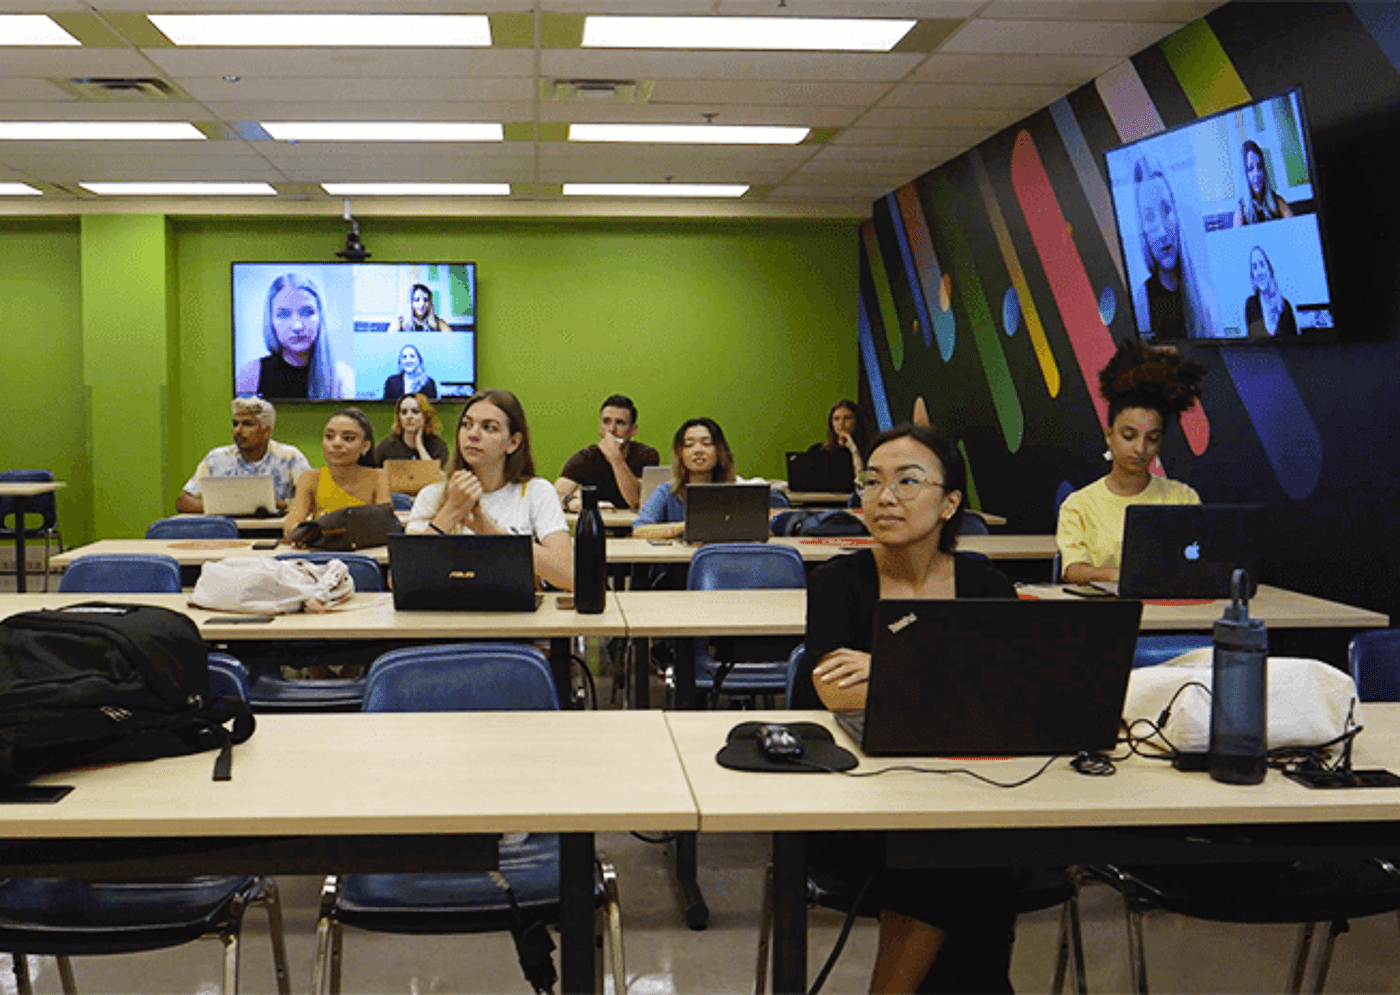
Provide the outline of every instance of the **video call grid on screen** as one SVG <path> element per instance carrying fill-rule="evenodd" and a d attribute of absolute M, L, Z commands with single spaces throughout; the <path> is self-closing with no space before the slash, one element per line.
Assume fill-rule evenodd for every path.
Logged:
<path fill-rule="evenodd" d="M 474 263 L 370 263 L 237 262 L 232 264 L 232 301 L 235 378 L 244 365 L 268 355 L 264 334 L 271 285 L 280 277 L 292 273 L 315 284 L 323 303 L 322 334 L 327 335 L 337 364 L 347 366 L 353 372 L 353 387 L 347 386 L 334 401 L 373 401 L 386 399 L 386 382 L 400 372 L 400 354 L 407 345 L 417 350 L 439 398 L 471 396 L 476 385 L 476 267 Z M 408 330 L 413 318 L 414 287 L 427 287 L 431 294 L 430 315 L 440 319 L 437 329 Z"/>
<path fill-rule="evenodd" d="M 1314 183 L 1314 163 L 1300 87 L 1141 140 L 1105 153 L 1121 248 L 1131 290 L 1134 321 L 1141 337 L 1150 341 L 1182 337 L 1168 329 L 1153 329 L 1147 294 L 1152 254 L 1144 219 L 1151 196 L 1140 198 L 1135 172 L 1149 175 L 1159 166 L 1176 206 L 1183 287 L 1195 289 L 1197 322 L 1187 337 L 1204 340 L 1281 342 L 1289 338 L 1285 320 L 1272 331 L 1246 316 L 1258 282 L 1274 280 L 1298 330 L 1295 341 L 1333 339 L 1333 318 Z M 1245 162 L 1259 159 L 1245 142 L 1262 152 L 1266 200 L 1282 204 L 1290 215 L 1250 223 L 1242 220 L 1249 191 Z"/>

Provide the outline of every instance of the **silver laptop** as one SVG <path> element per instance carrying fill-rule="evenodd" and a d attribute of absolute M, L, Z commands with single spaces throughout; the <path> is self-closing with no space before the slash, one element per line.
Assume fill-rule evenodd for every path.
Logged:
<path fill-rule="evenodd" d="M 259 517 L 276 516 L 278 512 L 273 479 L 271 475 L 201 477 L 199 481 L 205 514 L 235 517 Z"/>
<path fill-rule="evenodd" d="M 643 468 L 640 482 L 641 486 L 639 507 L 645 504 L 648 499 L 658 486 L 670 480 L 672 472 L 670 466 L 652 466 Z"/>

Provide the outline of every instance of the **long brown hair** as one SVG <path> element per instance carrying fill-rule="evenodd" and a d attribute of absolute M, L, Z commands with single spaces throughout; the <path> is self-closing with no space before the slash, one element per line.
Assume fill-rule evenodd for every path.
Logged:
<path fill-rule="evenodd" d="M 682 455 L 685 434 L 689 428 L 699 426 L 707 429 L 716 448 L 716 463 L 711 472 L 710 483 L 729 483 L 736 479 L 733 456 L 722 429 L 714 420 L 707 417 L 690 418 L 682 424 L 673 437 L 672 483 L 672 492 L 679 500 L 684 501 L 684 494 L 688 481 L 688 474 L 684 466 Z"/>
<path fill-rule="evenodd" d="M 400 397 L 395 406 L 395 418 L 391 433 L 402 437 L 404 430 L 401 420 L 400 409 L 403 401 L 412 398 L 417 401 L 424 420 L 423 429 L 425 436 L 436 436 L 441 434 L 441 424 L 434 408 L 423 393 L 411 393 Z"/>
<path fill-rule="evenodd" d="M 855 424 L 852 435 L 858 450 L 863 453 L 870 440 L 870 432 L 866 417 L 857 403 L 849 399 L 841 399 L 829 409 L 826 424 L 826 438 L 822 445 L 825 450 L 834 450 L 841 446 L 832 424 L 834 413 L 843 408 L 852 412 L 855 418 Z"/>
<path fill-rule="evenodd" d="M 506 457 L 503 474 L 503 483 L 509 484 L 527 480 L 536 475 L 531 451 L 529 432 L 523 407 L 517 397 L 511 391 L 497 390 L 480 391 L 468 399 L 457 422 L 453 440 L 453 454 L 446 471 L 449 477 L 455 472 L 468 467 L 461 453 L 459 440 L 462 421 L 472 406 L 483 401 L 491 403 L 500 409 L 507 417 L 509 434 L 520 434 L 522 438 L 521 444 Z"/>

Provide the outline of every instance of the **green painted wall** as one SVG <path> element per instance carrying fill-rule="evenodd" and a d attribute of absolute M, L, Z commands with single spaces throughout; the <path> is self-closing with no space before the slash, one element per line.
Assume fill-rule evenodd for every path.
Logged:
<path fill-rule="evenodd" d="M 363 232 L 376 260 L 459 259 L 479 263 L 481 383 L 515 390 L 527 405 L 538 471 L 553 478 L 569 454 L 596 438 L 596 406 L 614 390 L 632 395 L 641 409 L 641 439 L 665 451 L 676 425 L 695 414 L 712 415 L 724 426 L 745 475 L 782 476 L 784 450 L 804 447 L 821 437 L 826 410 L 835 399 L 856 394 L 858 373 L 854 337 L 858 250 L 855 224 L 843 222 L 372 219 Z M 345 234 L 340 220 L 301 218 L 167 218 L 149 215 L 0 220 L 0 261 L 9 332 L 0 341 L 0 409 L 5 412 L 4 466 L 48 466 L 70 486 L 58 496 L 60 523 L 69 545 L 102 537 L 139 536 L 151 520 L 173 512 L 174 497 L 204 451 L 227 442 L 231 377 L 229 265 L 234 260 L 331 261 Z M 276 437 L 300 446 L 319 465 L 319 435 L 332 405 L 281 405 Z M 381 434 L 393 420 L 388 405 L 372 405 L 370 413 Z"/>
<path fill-rule="evenodd" d="M 56 495 L 59 525 L 67 544 L 90 538 L 92 498 L 80 330 L 80 238 L 77 218 L 9 219 L 0 224 L 0 296 L 5 308 L 5 331 L 0 336 L 0 421 L 5 427 L 0 448 L 0 464 L 7 468 L 39 467 L 52 469 L 57 479 L 68 481 L 68 487 Z"/>
<path fill-rule="evenodd" d="M 856 392 L 855 318 L 857 235 L 854 223 L 429 220 L 398 219 L 364 221 L 363 235 L 375 261 L 475 261 L 479 267 L 479 369 L 482 386 L 511 388 L 521 396 L 530 424 L 538 472 L 553 478 L 572 451 L 596 439 L 596 411 L 601 400 L 613 391 L 631 395 L 641 411 L 639 439 L 665 451 L 675 428 L 687 417 L 710 414 L 724 427 L 745 475 L 783 476 L 783 451 L 805 447 L 820 437 L 829 405 Z M 343 243 L 345 224 L 337 219 L 198 219 L 176 221 L 181 338 L 179 419 L 185 424 L 176 465 L 192 467 L 210 446 L 227 443 L 227 399 L 231 385 L 229 263 L 236 260 L 330 260 Z M 319 435 L 333 405 L 279 405 L 277 438 L 300 446 L 314 464 L 320 464 Z M 379 435 L 393 422 L 390 405 L 366 405 Z M 442 417 L 452 424 L 458 412 L 449 408 Z"/>

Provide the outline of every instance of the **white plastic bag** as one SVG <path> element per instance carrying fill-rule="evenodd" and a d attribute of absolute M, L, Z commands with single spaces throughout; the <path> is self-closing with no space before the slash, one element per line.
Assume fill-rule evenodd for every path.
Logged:
<path fill-rule="evenodd" d="M 1267 749 L 1316 746 L 1333 740 L 1362 722 L 1361 711 L 1353 679 L 1346 673 L 1319 660 L 1284 657 L 1268 657 Z M 1123 714 L 1126 725 L 1137 719 L 1155 720 L 1179 689 L 1192 681 L 1204 686 L 1187 686 L 1176 699 L 1162 733 L 1181 752 L 1207 752 L 1209 743 L 1213 649 L 1203 646 L 1156 666 L 1134 669 L 1130 675 Z"/>
<path fill-rule="evenodd" d="M 344 562 L 338 559 L 316 562 L 300 559 L 281 560 L 268 557 L 234 557 L 204 564 L 191 597 L 193 603 L 206 609 L 264 614 L 280 614 L 322 609 L 348 599 L 354 592 L 354 583 Z"/>

